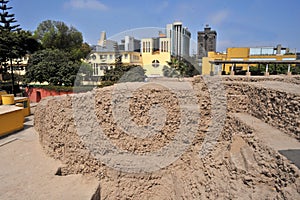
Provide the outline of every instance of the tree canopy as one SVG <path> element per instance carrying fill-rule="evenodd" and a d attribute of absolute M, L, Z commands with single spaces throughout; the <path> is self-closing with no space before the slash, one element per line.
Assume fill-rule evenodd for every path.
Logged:
<path fill-rule="evenodd" d="M 34 34 L 34 38 L 40 42 L 43 49 L 35 53 L 30 56 L 26 73 L 26 82 L 47 82 L 51 85 L 58 85 L 73 86 L 77 76 L 79 76 L 84 73 L 89 74 L 91 70 L 86 68 L 81 61 L 81 59 L 86 57 L 90 53 L 91 49 L 87 43 L 83 43 L 83 38 L 81 33 L 76 28 L 67 26 L 64 22 L 47 20 L 39 24 Z M 78 73 L 80 66 L 85 69 Z"/>
<path fill-rule="evenodd" d="M 164 69 L 164 73 L 167 77 L 168 75 L 172 76 L 177 74 L 171 69 L 175 69 L 182 77 L 191 77 L 195 75 L 199 75 L 200 74 L 199 70 L 195 66 L 185 59 L 180 57 L 172 57 L 170 61 L 166 63 L 172 68 L 170 69 L 169 70 L 166 66 Z"/>
<path fill-rule="evenodd" d="M 83 37 L 81 33 L 76 28 L 72 27 L 74 26 L 68 27 L 64 22 L 58 21 L 47 20 L 40 23 L 34 33 L 34 37 L 39 41 L 40 41 L 43 47 L 43 48 L 47 48 L 65 50 L 71 51 L 75 49 L 80 49 L 82 45 L 83 41 Z"/>
<path fill-rule="evenodd" d="M 111 85 L 118 82 L 140 82 L 144 81 L 146 77 L 145 74 L 145 68 L 144 70 L 141 66 L 131 65 L 126 65 L 120 64 L 122 65 L 118 65 L 114 68 L 106 70 L 103 77 L 101 77 L 101 84 L 105 86 L 107 85 Z"/>
<path fill-rule="evenodd" d="M 47 82 L 51 85 L 59 85 L 72 86 L 75 80 L 79 69 L 82 62 L 76 61 L 70 61 L 67 53 L 58 49 L 46 49 L 39 51 L 32 54 L 30 60 L 29 58 L 27 70 L 25 77 L 27 82 L 41 82 L 39 83 Z"/>

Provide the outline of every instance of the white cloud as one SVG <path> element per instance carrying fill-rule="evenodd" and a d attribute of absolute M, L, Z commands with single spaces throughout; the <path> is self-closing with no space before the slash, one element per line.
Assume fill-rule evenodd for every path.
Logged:
<path fill-rule="evenodd" d="M 230 14 L 228 10 L 222 10 L 209 17 L 212 19 L 210 19 L 213 24 L 216 25 L 220 24 L 225 20 L 226 20 L 229 15 Z"/>
<path fill-rule="evenodd" d="M 98 0 L 68 0 L 70 1 L 65 4 L 65 7 L 70 7 L 78 9 L 85 9 L 102 10 L 100 11 L 106 10 L 109 8 Z"/>

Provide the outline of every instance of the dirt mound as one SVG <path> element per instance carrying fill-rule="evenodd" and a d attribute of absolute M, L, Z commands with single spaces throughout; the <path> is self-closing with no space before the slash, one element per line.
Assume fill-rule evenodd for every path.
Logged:
<path fill-rule="evenodd" d="M 130 83 L 94 90 L 89 93 L 55 97 L 45 99 L 37 106 L 35 114 L 35 127 L 39 134 L 41 143 L 47 154 L 62 161 L 64 165 L 61 169 L 62 176 L 75 173 L 91 174 L 99 178 L 101 199 L 300 199 L 300 187 L 299 170 L 284 157 L 258 140 L 251 129 L 236 119 L 230 112 L 235 112 L 233 102 L 227 102 L 227 108 L 224 102 L 229 101 L 236 101 L 238 106 L 238 98 L 228 98 L 220 80 L 198 77 L 190 81 L 182 82 L 171 80 L 153 83 Z M 247 101 L 246 95 L 242 103 Z"/>

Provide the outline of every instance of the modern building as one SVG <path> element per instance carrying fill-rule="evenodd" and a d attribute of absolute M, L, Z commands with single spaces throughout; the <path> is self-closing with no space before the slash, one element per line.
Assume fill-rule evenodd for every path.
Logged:
<path fill-rule="evenodd" d="M 185 57 L 189 56 L 190 44 L 191 33 L 189 31 L 187 27 L 183 27 L 183 26 L 182 22 L 174 22 L 174 23 L 166 25 L 166 38 L 170 38 L 170 44 L 171 52 L 170 52 L 172 56 L 176 56 Z"/>
<path fill-rule="evenodd" d="M 141 55 L 139 51 L 140 47 L 139 46 L 140 41 L 133 38 L 129 36 L 125 36 L 125 39 L 120 42 L 122 43 L 118 45 L 117 41 L 109 40 L 106 39 L 106 32 L 101 32 L 100 39 L 94 49 L 90 54 L 86 60 L 86 62 L 90 64 L 93 68 L 93 76 L 103 76 L 105 71 L 105 70 L 114 68 L 116 63 L 116 58 L 120 56 L 122 63 L 126 65 L 142 65 Z"/>
<path fill-rule="evenodd" d="M 243 72 L 247 71 L 250 66 L 258 66 L 259 63 L 266 63 L 268 62 L 276 64 L 276 62 L 284 61 L 280 63 L 291 61 L 296 61 L 297 59 L 296 51 L 292 51 L 288 48 L 285 48 L 280 45 L 275 46 L 277 47 L 237 47 L 227 48 L 226 53 L 220 53 L 212 51 L 208 53 L 208 57 L 203 57 L 202 62 L 202 74 L 207 75 L 212 73 L 216 74 L 221 71 L 224 74 L 230 74 L 232 70 L 236 73 Z M 213 61 L 217 63 L 222 63 L 222 65 L 214 65 L 212 70 L 211 62 Z"/>
<path fill-rule="evenodd" d="M 121 40 L 121 44 L 119 45 L 118 46 L 120 51 L 127 51 L 136 52 L 140 52 L 141 42 L 142 41 L 138 40 L 131 36 L 125 36 L 125 38 Z"/>
<path fill-rule="evenodd" d="M 141 49 L 142 61 L 144 69 L 146 69 L 146 75 L 149 77 L 158 77 L 163 76 L 163 68 L 168 65 L 168 63 L 171 59 L 171 57 L 181 57 L 186 59 L 189 57 L 190 43 L 191 34 L 187 28 L 183 26 L 182 22 L 174 22 L 174 23 L 166 25 L 165 33 L 159 32 L 159 37 L 149 38 L 145 38 L 141 40 Z"/>
<path fill-rule="evenodd" d="M 198 58 L 206 57 L 207 56 L 209 51 L 217 52 L 216 51 L 216 47 L 217 33 L 215 30 L 211 30 L 211 26 L 210 28 L 209 25 L 206 25 L 205 29 L 204 27 L 204 31 L 199 31 L 198 33 L 197 46 L 197 50 Z"/>

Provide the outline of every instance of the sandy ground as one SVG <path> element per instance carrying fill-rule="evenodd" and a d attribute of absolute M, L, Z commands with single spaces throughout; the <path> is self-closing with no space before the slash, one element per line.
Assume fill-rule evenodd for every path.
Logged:
<path fill-rule="evenodd" d="M 7 137 L 0 139 L 0 158 L 1 162 L 0 167 L 0 199 L 10 200 L 23 199 L 21 200 L 37 199 L 51 199 L 55 200 L 60 199 L 91 199 L 98 186 L 98 182 L 95 178 L 89 177 L 84 177 L 81 175 L 57 176 L 55 174 L 61 163 L 45 155 L 38 141 L 38 136 L 33 127 L 33 116 L 31 116 L 26 118 L 25 129 Z"/>

